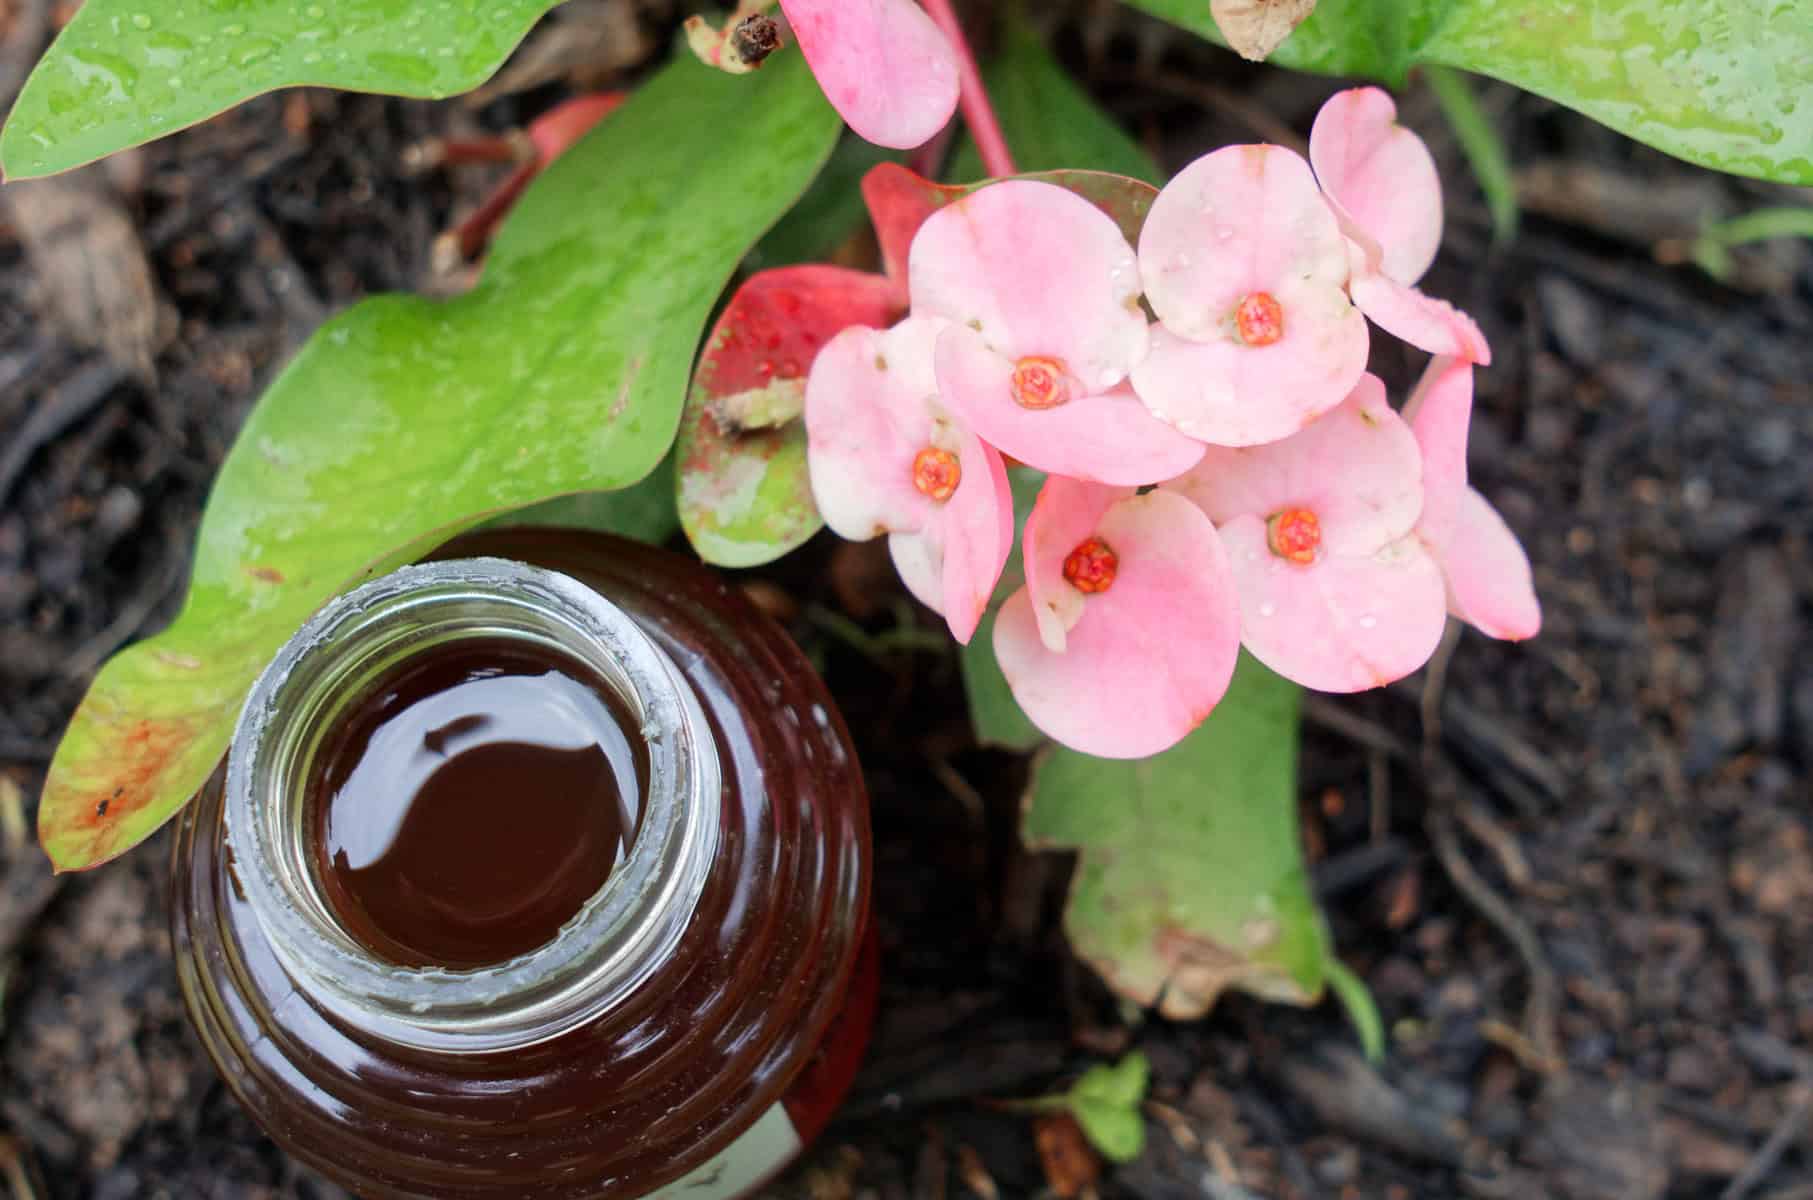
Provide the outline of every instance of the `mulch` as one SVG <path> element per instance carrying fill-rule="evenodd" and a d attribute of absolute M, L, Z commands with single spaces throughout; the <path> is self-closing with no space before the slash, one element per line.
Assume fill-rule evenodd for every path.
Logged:
<path fill-rule="evenodd" d="M 1334 1005 L 1301 1011 L 1230 997 L 1205 1021 L 1172 1024 L 1120 1006 L 1067 950 L 1059 923 L 1069 862 L 1019 849 L 1014 828 L 1025 763 L 972 744 L 953 655 L 846 637 L 827 610 L 880 634 L 904 619 L 873 551 L 824 539 L 753 579 L 824 669 L 855 730 L 873 789 L 885 971 L 883 1022 L 855 1094 L 806 1162 L 773 1190 L 786 1197 L 1031 1197 L 1088 1179 L 1039 1155 L 1073 1135 L 990 1102 L 1048 1094 L 1091 1064 L 1139 1048 L 1154 1066 L 1146 1153 L 1093 1182 L 1106 1197 L 1680 1200 L 1813 1199 L 1813 636 L 1813 252 L 1794 242 L 1744 250 L 1729 284 L 1659 261 L 1654 249 L 1707 217 L 1805 196 L 1696 171 L 1537 99 L 1492 85 L 1483 96 L 1522 174 L 1525 223 L 1514 242 L 1494 246 L 1484 205 L 1425 91 L 1411 91 L 1403 116 L 1430 139 L 1449 185 L 1449 229 L 1430 286 L 1480 318 L 1497 358 L 1480 376 L 1472 475 L 1529 547 L 1546 616 L 1542 637 L 1514 647 L 1463 634 L 1428 672 L 1382 692 L 1309 703 L 1301 773 L 1305 845 L 1340 951 L 1376 994 L 1392 1039 L 1386 1063 L 1370 1068 Z M 263 382 L 325 315 L 376 291 L 444 287 L 430 264 L 434 236 L 472 208 L 495 175 L 412 171 L 405 151 L 428 136 L 505 129 L 546 107 L 565 87 L 559 74 L 474 108 L 309 92 L 273 96 L 25 197 L 0 191 L 0 1000 L 0 1196 L 330 1197 L 342 1194 L 288 1161 L 238 1110 L 201 1055 L 181 1013 L 165 930 L 163 838 L 94 874 L 52 878 L 29 833 L 37 791 L 60 730 L 100 661 L 174 615 L 207 485 Z M 1118 16 L 1106 27 L 1067 20 L 1057 45 L 1172 168 L 1217 143 L 1301 133 L 1332 83 L 1257 70 Z M 0 83 L 43 44 L 26 5 L 0 12 Z M 1377 367 L 1398 387 L 1413 377 L 1412 355 L 1383 348 Z"/>

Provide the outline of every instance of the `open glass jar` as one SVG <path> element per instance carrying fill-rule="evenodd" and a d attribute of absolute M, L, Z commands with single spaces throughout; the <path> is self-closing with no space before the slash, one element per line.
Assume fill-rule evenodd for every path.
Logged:
<path fill-rule="evenodd" d="M 786 635 L 708 571 L 670 554 L 602 535 L 559 530 L 504 530 L 458 538 L 429 562 L 374 580 L 324 607 L 281 651 L 250 694 L 224 768 L 185 813 L 176 846 L 175 938 L 186 1000 L 207 1050 L 240 1100 L 284 1148 L 363 1197 L 733 1198 L 779 1169 L 822 1127 L 853 1076 L 875 1007 L 873 939 L 866 934 L 869 851 L 866 798 L 848 735 L 815 673 Z M 576 790 L 622 804 L 599 839 L 543 801 Z M 609 861 L 583 863 L 594 841 Z"/>

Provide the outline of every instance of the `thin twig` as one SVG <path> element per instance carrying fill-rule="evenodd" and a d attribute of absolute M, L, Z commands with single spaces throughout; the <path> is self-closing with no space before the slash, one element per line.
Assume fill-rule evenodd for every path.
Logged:
<path fill-rule="evenodd" d="M 1803 1080 L 1799 1096 L 1740 1174 L 1720 1193 L 1720 1200 L 1741 1200 L 1765 1180 L 1786 1152 L 1804 1133 L 1809 1119 L 1813 1114 L 1813 1087 Z"/>

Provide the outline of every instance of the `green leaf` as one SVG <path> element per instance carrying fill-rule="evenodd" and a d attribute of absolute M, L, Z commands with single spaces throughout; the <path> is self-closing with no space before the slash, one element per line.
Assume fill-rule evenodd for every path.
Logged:
<path fill-rule="evenodd" d="M 1519 209 L 1514 175 L 1507 148 L 1473 93 L 1471 84 L 1463 74 L 1446 67 L 1431 65 L 1425 69 L 1424 75 L 1461 147 L 1486 200 L 1492 220 L 1495 242 L 1507 243 L 1514 237 L 1519 221 Z"/>
<path fill-rule="evenodd" d="M 984 71 L 989 92 L 1020 171 L 1033 172 L 1083 168 L 1133 177 L 1155 185 L 1163 181 L 1160 171 L 1150 157 L 1073 79 L 1051 55 L 1043 41 L 1019 19 L 1008 20 L 1000 53 Z M 966 182 L 981 180 L 985 173 L 973 141 L 966 137 L 950 169 L 950 179 Z"/>
<path fill-rule="evenodd" d="M 1321 0 L 1316 10 L 1270 58 L 1275 64 L 1326 74 L 1363 76 L 1401 87 L 1412 66 L 1430 62 L 1490 75 L 1579 110 L 1622 133 L 1692 162 L 1729 172 L 1813 185 L 1813 26 L 1805 4 L 1789 0 Z M 1139 8 L 1220 42 L 1203 0 L 1130 0 Z"/>
<path fill-rule="evenodd" d="M 368 300 L 320 329 L 265 393 L 222 468 L 202 523 L 189 599 L 171 628 L 115 657 L 99 674 L 57 750 L 39 815 L 41 840 L 59 868 L 90 867 L 131 847 L 175 812 L 216 766 L 247 688 L 277 647 L 327 598 L 486 517 L 570 491 L 623 488 L 646 475 L 670 448 L 705 318 L 740 257 L 807 185 L 829 152 L 839 124 L 799 56 L 787 56 L 753 77 L 732 78 L 685 58 L 669 66 L 534 182 L 500 232 L 477 288 L 447 303 L 394 295 Z"/>
<path fill-rule="evenodd" d="M 9 178 L 49 175 L 197 123 L 255 95 L 286 86 L 315 85 L 416 97 L 440 98 L 471 89 L 493 74 L 537 19 L 560 0 L 443 0 L 432 6 L 407 0 L 87 0 L 32 73 L 0 134 L 0 164 Z"/>
<path fill-rule="evenodd" d="M 485 528 L 503 528 L 513 526 L 551 526 L 601 531 L 659 546 L 681 530 L 675 499 L 673 455 L 667 456 L 649 475 L 631 486 L 616 491 L 585 491 L 559 496 L 485 520 Z"/>
<path fill-rule="evenodd" d="M 1138 761 L 1098 759 L 1059 747 L 1038 765 L 1022 826 L 1030 845 L 1075 848 L 1080 853 L 1064 923 L 1073 946 L 1119 994 L 1176 1019 L 1201 1016 L 1229 986 L 1290 1004 L 1311 1004 L 1323 990 L 1330 952 L 1328 935 L 1312 899 L 1298 835 L 1296 773 L 1300 690 L 1243 654 L 1228 693 L 1207 721 L 1170 751 Z"/>
<path fill-rule="evenodd" d="M 1137 1158 L 1144 1144 L 1144 1122 L 1140 1110 L 1149 1084 L 1149 1064 L 1144 1054 L 1136 1051 L 1125 1056 L 1118 1064 L 1094 1066 L 1082 1076 L 1066 1095 L 1065 1103 L 1092 1145 L 1110 1161 L 1125 1163 Z"/>
<path fill-rule="evenodd" d="M 826 166 L 798 202 L 760 242 L 744 264 L 747 270 L 754 271 L 801 263 L 827 261 L 868 224 L 860 186 L 862 178 L 878 163 L 900 161 L 901 153 L 876 146 L 851 133 L 841 138 Z"/>

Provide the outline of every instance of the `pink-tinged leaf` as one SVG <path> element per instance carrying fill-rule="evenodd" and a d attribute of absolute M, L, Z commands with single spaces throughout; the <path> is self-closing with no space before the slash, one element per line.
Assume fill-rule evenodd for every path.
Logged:
<path fill-rule="evenodd" d="M 1356 271 L 1349 285 L 1352 299 L 1369 320 L 1398 338 L 1433 355 L 1460 359 L 1474 364 L 1489 365 L 1491 361 L 1490 347 L 1476 323 L 1466 314 L 1445 301 L 1430 297 L 1414 288 L 1399 283 L 1378 272 L 1361 271 L 1364 250 L 1356 244 L 1351 247 Z"/>
<path fill-rule="evenodd" d="M 1115 498 L 1086 532 L 1111 550 L 1116 560 L 1112 580 L 1103 590 L 1082 596 L 1083 610 L 1068 633 L 1064 652 L 1054 653 L 1043 639 L 1029 588 L 1018 591 L 1005 604 L 995 626 L 995 649 L 1004 674 L 1027 716 L 1047 734 L 1073 749 L 1106 758 L 1142 758 L 1170 748 L 1199 724 L 1227 692 L 1239 646 L 1235 590 L 1226 554 L 1212 525 L 1194 505 L 1165 492 Z M 1071 532 L 1100 507 L 1100 497 L 1086 496 L 1082 485 L 1053 480 L 1028 523 L 1028 540 L 1041 536 L 1034 527 L 1042 515 Z M 1079 513 L 1060 516 L 1051 510 L 1067 503 L 1078 505 Z"/>
<path fill-rule="evenodd" d="M 1467 444 L 1473 398 L 1473 366 L 1463 361 L 1445 358 L 1432 359 L 1402 414 L 1409 424 L 1421 451 L 1424 499 L 1418 531 L 1439 556 L 1452 540 L 1462 495 L 1467 489 Z"/>
<path fill-rule="evenodd" d="M 879 145 L 902 149 L 915 147 L 930 139 L 950 120 L 957 103 L 959 87 L 957 58 L 952 46 L 927 15 L 911 0 L 780 0 L 801 49 L 827 98 L 857 134 Z"/>
<path fill-rule="evenodd" d="M 1304 159 L 1285 148 L 1266 145 L 1229 146 L 1202 157 L 1179 173 L 1157 196 L 1139 239 L 1139 263 L 1147 297 L 1160 321 L 1176 335 L 1201 342 L 1230 337 L 1232 316 L 1243 299 L 1256 292 L 1276 293 L 1287 280 L 1337 290 L 1346 283 L 1349 271 L 1345 240 Z M 1282 315 L 1287 335 L 1298 315 L 1286 304 Z M 1322 313 L 1313 311 L 1299 319 L 1316 320 Z"/>
<path fill-rule="evenodd" d="M 724 566 L 748 566 L 772 560 L 806 540 L 820 524 L 807 473 L 805 428 L 795 417 L 804 400 L 807 374 L 820 351 L 840 330 L 888 324 L 898 312 L 894 291 L 883 277 L 828 266 L 804 265 L 759 272 L 740 287 L 711 332 L 695 371 L 677 441 L 677 492 L 682 526 L 703 559 Z"/>
<path fill-rule="evenodd" d="M 1381 88 L 1365 87 L 1339 92 L 1322 106 L 1311 131 L 1310 157 L 1316 177 L 1347 232 L 1367 250 L 1369 267 L 1406 286 L 1414 284 L 1429 268 L 1439 248 L 1443 223 L 1442 192 L 1434 161 L 1419 135 L 1397 123 L 1395 103 Z"/>
<path fill-rule="evenodd" d="M 1540 630 L 1541 614 L 1528 557 L 1501 515 L 1474 489 L 1466 488 L 1459 499 L 1454 535 L 1441 559 L 1447 582 L 1447 601 L 1450 613 L 1493 638 L 1519 640 L 1535 636 Z"/>
<path fill-rule="evenodd" d="M 913 241 L 909 263 L 909 284 L 914 315 L 939 317 L 974 329 L 993 350 L 1011 360 L 1034 356 L 1056 360 L 1085 390 L 1102 392 L 1121 382 L 1147 349 L 1147 321 L 1137 301 L 1142 287 L 1134 252 L 1113 221 L 1090 202 L 1057 185 L 1035 180 L 1011 180 L 987 185 L 930 216 Z"/>
<path fill-rule="evenodd" d="M 1274 671 L 1307 687 L 1338 694 L 1383 686 L 1424 666 L 1439 642 L 1446 620 L 1446 598 L 1441 570 L 1416 537 L 1405 537 L 1372 554 L 1324 553 L 1312 563 L 1301 566 L 1271 553 L 1265 518 L 1245 514 L 1219 525 L 1239 591 L 1243 642 L 1249 652 Z"/>
<path fill-rule="evenodd" d="M 1218 28 L 1230 47 L 1249 61 L 1262 61 L 1287 39 L 1293 30 L 1314 11 L 1316 0 L 1211 0 L 1210 10 Z"/>
<path fill-rule="evenodd" d="M 1190 498 L 1219 526 L 1248 514 L 1262 521 L 1283 510 L 1302 509 L 1316 514 L 1322 548 L 1334 553 L 1367 556 L 1412 531 L 1423 508 L 1421 455 L 1410 427 L 1388 404 L 1383 382 L 1365 374 L 1345 403 L 1287 440 L 1250 448 L 1211 447 L 1197 467 L 1164 487 Z"/>
<path fill-rule="evenodd" d="M 1012 397 L 1014 363 L 989 348 L 981 335 L 963 326 L 948 325 L 939 340 L 936 357 L 939 391 L 950 410 L 971 429 L 1004 453 L 1036 469 L 1099 483 L 1136 486 L 1167 480 L 1194 466 L 1203 456 L 1204 446 L 1153 417 L 1130 389 L 1123 387 L 1093 396 L 1082 391 L 1081 381 L 1066 381 L 1072 397 L 1052 408 L 1026 409 Z"/>
<path fill-rule="evenodd" d="M 937 504 L 914 485 L 913 464 L 920 451 L 933 444 L 941 431 L 932 403 L 939 392 L 931 361 L 941 323 L 911 318 L 884 332 L 868 328 L 848 328 L 830 340 L 818 357 L 806 385 L 805 414 L 811 492 L 827 525 L 845 539 L 865 540 L 887 532 L 916 532 L 927 524 Z"/>
<path fill-rule="evenodd" d="M 943 185 L 927 179 L 897 163 L 881 163 L 866 172 L 860 187 L 877 237 L 886 276 L 900 285 L 904 297 L 910 247 L 921 226 L 932 213 L 967 194 L 972 189 L 959 185 Z"/>

